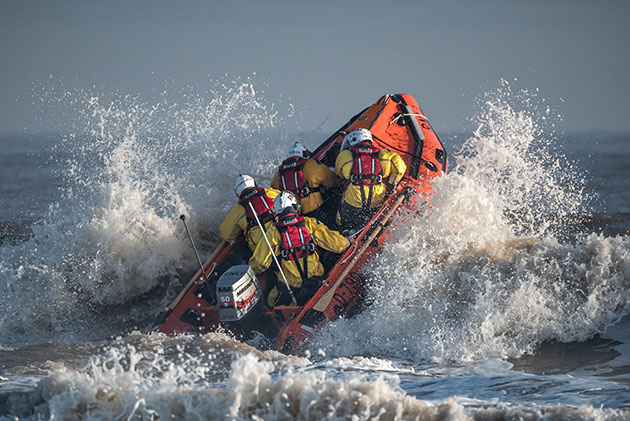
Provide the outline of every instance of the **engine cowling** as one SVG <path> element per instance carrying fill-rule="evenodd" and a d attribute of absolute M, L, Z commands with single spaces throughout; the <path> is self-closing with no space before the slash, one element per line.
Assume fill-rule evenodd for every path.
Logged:
<path fill-rule="evenodd" d="M 252 310 L 261 299 L 262 293 L 256 276 L 250 265 L 238 265 L 232 267 L 222 274 L 216 284 L 217 296 L 217 302 L 219 309 L 219 314 L 221 322 L 233 322 L 241 320 L 248 312 Z"/>

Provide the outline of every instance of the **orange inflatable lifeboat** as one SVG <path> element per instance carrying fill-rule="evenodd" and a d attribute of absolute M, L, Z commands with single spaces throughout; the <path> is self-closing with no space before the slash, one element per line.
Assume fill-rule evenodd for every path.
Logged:
<path fill-rule="evenodd" d="M 238 265 L 225 269 L 225 265 L 233 251 L 244 239 L 240 238 L 230 244 L 222 243 L 203 265 L 203 273 L 200 269 L 170 305 L 158 317 L 153 330 L 167 334 L 189 332 L 204 333 L 222 326 L 245 337 L 255 331 L 261 332 L 273 341 L 271 347 L 286 353 L 299 353 L 309 339 L 327 322 L 340 317 L 349 317 L 361 308 L 366 286 L 360 270 L 379 250 L 388 237 L 389 227 L 395 215 L 414 201 L 425 200 L 431 194 L 432 179 L 447 171 L 448 162 L 446 151 L 413 97 L 406 94 L 393 94 L 384 96 L 355 116 L 316 149 L 312 156 L 323 162 L 334 163 L 346 133 L 357 128 L 367 128 L 372 132 L 375 146 L 398 153 L 407 165 L 407 171 L 399 184 L 356 238 L 351 247 L 342 254 L 326 274 L 326 280 L 312 298 L 303 305 L 267 307 L 263 298 L 270 287 L 266 273 L 256 276 L 247 265 Z"/>

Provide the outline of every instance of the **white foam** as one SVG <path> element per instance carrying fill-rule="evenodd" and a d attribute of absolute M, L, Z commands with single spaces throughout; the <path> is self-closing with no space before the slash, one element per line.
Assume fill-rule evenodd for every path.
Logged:
<path fill-rule="evenodd" d="M 439 419 L 450 413 L 454 419 L 467 419 L 460 406 L 450 403 L 439 405 L 428 404 L 407 395 L 401 390 L 395 377 L 381 375 L 374 379 L 354 374 L 334 379 L 322 370 L 297 370 L 293 368 L 279 372 L 273 363 L 249 354 L 235 359 L 224 388 L 213 382 L 213 368 L 183 353 L 176 363 L 166 361 L 160 348 L 150 355 L 140 353 L 133 346 L 125 349 L 110 349 L 105 357 L 93 357 L 83 370 L 57 369 L 40 382 L 36 391 L 9 402 L 7 414 L 19 416 L 95 419 L 126 419 L 132 416 L 169 418 L 202 419 L 372 419 L 379 417 L 386 419 L 406 419 L 410 418 Z"/>
<path fill-rule="evenodd" d="M 457 167 L 450 173 L 435 180 L 431 204 L 405 216 L 380 255 L 374 259 L 366 273 L 370 281 L 370 308 L 353 320 L 341 320 L 329 326 L 313 346 L 326 349 L 328 356 L 371 355 L 414 361 L 460 362 L 495 357 L 515 357 L 534 350 L 539 343 L 547 340 L 582 341 L 602 332 L 630 310 L 630 239 L 626 237 L 611 238 L 595 234 L 581 234 L 574 238 L 566 235 L 566 229 L 579 222 L 571 217 L 584 211 L 589 200 L 581 194 L 580 176 L 569 170 L 562 157 L 552 154 L 533 113 L 515 110 L 508 92 L 488 96 L 481 114 L 479 128 L 456 156 Z"/>
<path fill-rule="evenodd" d="M 217 243 L 218 224 L 235 201 L 231 188 L 235 175 L 250 172 L 263 184 L 268 182 L 287 140 L 282 124 L 284 115 L 258 95 L 251 81 L 236 81 L 228 84 L 217 83 L 212 89 L 194 93 L 163 94 L 158 101 L 144 101 L 133 96 L 72 89 L 56 89 L 43 93 L 42 100 L 58 108 L 69 107 L 73 110 L 61 127 L 74 129 L 56 149 L 65 180 L 60 201 L 51 205 L 48 215 L 34 227 L 31 240 L 17 245 L 4 245 L 0 251 L 0 290 L 3 296 L 0 326 L 3 345 L 22 345 L 39 341 L 86 338 L 120 332 L 120 324 L 150 316 L 176 293 L 173 289 L 162 303 L 139 298 L 167 284 L 181 272 L 189 273 L 197 263 L 178 216 L 185 213 L 192 234 L 202 255 L 207 255 Z M 184 95 L 185 100 L 177 103 L 174 98 Z M 120 307 L 135 302 L 121 313 Z"/>
<path fill-rule="evenodd" d="M 144 351 L 128 346 L 121 348 L 110 348 L 103 357 L 93 357 L 85 368 L 75 371 L 64 368 L 57 369 L 39 382 L 36 390 L 13 395 L 5 401 L 1 415 L 32 419 L 45 418 L 66 419 L 79 418 L 88 420 L 145 418 L 212 419 L 275 419 L 280 420 L 307 419 L 356 420 L 379 419 L 435 419 L 470 420 L 501 416 L 538 419 L 553 413 L 561 419 L 613 419 L 624 416 L 622 411 L 588 407 L 514 406 L 491 399 L 477 399 L 454 394 L 458 378 L 447 379 L 443 386 L 450 390 L 451 397 L 423 401 L 405 393 L 397 376 L 379 373 L 364 374 L 305 366 L 286 366 L 285 362 L 268 360 L 252 354 L 236 356 L 225 378 L 212 362 L 187 353 L 181 347 L 179 355 L 167 355 L 162 347 Z M 487 381 L 499 382 L 496 377 Z"/>

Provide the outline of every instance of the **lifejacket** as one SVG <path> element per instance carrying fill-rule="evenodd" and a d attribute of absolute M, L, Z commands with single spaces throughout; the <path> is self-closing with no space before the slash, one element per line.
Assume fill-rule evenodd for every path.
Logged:
<path fill-rule="evenodd" d="M 308 280 L 308 263 L 307 259 L 309 255 L 316 253 L 315 245 L 308 230 L 305 228 L 304 218 L 293 212 L 283 216 L 275 224 L 280 236 L 280 240 L 279 245 L 282 259 L 294 262 L 303 281 Z M 298 261 L 302 258 L 302 264 Z"/>
<path fill-rule="evenodd" d="M 373 192 L 373 186 L 383 182 L 382 171 L 379 156 L 380 149 L 375 147 L 370 142 L 363 142 L 350 148 L 353 158 L 353 163 L 350 174 L 350 183 L 358 187 L 361 193 L 362 204 L 363 208 L 370 208 Z M 366 201 L 363 186 L 369 186 L 369 194 Z"/>
<path fill-rule="evenodd" d="M 274 217 L 273 208 L 273 200 L 268 197 L 265 192 L 265 189 L 261 187 L 253 187 L 243 190 L 239 199 L 239 204 L 244 207 L 249 227 L 253 227 L 258 225 L 254 214 L 249 204 L 250 202 L 260 221 L 263 225 L 267 222 L 272 221 Z"/>
<path fill-rule="evenodd" d="M 303 198 L 311 194 L 311 193 L 319 191 L 319 187 L 315 188 L 310 187 L 308 182 L 305 177 L 303 171 L 304 164 L 306 163 L 307 159 L 298 157 L 290 157 L 282 162 L 282 163 L 279 167 L 279 183 L 282 190 L 288 190 Z"/>

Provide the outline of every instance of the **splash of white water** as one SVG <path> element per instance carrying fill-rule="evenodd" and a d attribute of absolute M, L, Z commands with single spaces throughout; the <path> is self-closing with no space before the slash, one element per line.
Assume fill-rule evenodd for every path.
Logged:
<path fill-rule="evenodd" d="M 219 84 L 209 91 L 197 94 L 186 93 L 184 102 L 177 102 L 166 91 L 158 101 L 148 102 L 129 95 L 100 93 L 95 91 L 69 90 L 60 96 L 58 88 L 43 95 L 56 106 L 73 108 L 74 112 L 61 126 L 74 129 L 56 149 L 54 156 L 65 178 L 61 201 L 51 205 L 47 217 L 33 228 L 33 236 L 25 243 L 3 246 L 0 252 L 1 330 L 4 346 L 44 340 L 52 335 L 58 340 L 68 335 L 92 334 L 96 323 L 103 329 L 109 319 L 119 317 L 133 320 L 142 309 L 147 294 L 170 281 L 182 267 L 193 267 L 195 259 L 178 216 L 186 213 L 191 231 L 202 253 L 216 244 L 217 227 L 227 208 L 233 205 L 232 181 L 237 174 L 247 171 L 265 182 L 277 162 L 286 139 L 282 116 L 255 91 L 252 81 L 238 82 Z M 135 300 L 127 318 L 111 306 L 121 306 Z M 152 313 L 161 305 L 154 300 L 143 310 Z"/>
<path fill-rule="evenodd" d="M 588 199 L 582 193 L 583 175 L 573 173 L 560 156 L 553 154 L 530 104 L 517 103 L 519 96 L 528 96 L 523 92 L 514 95 L 509 88 L 487 95 L 479 119 L 479 127 L 457 155 L 455 171 L 436 180 L 431 205 L 405 217 L 380 256 L 373 260 L 369 273 L 372 305 L 356 319 L 337 322 L 324 332 L 314 345 L 328 350 L 328 355 L 388 355 L 409 360 L 466 361 L 495 357 L 515 357 L 534 350 L 539 343 L 546 340 L 583 341 L 603 331 L 630 311 L 630 239 L 626 237 L 609 238 L 595 234 L 581 233 L 571 240 L 558 241 L 557 236 L 579 222 L 573 216 L 583 213 Z"/>

